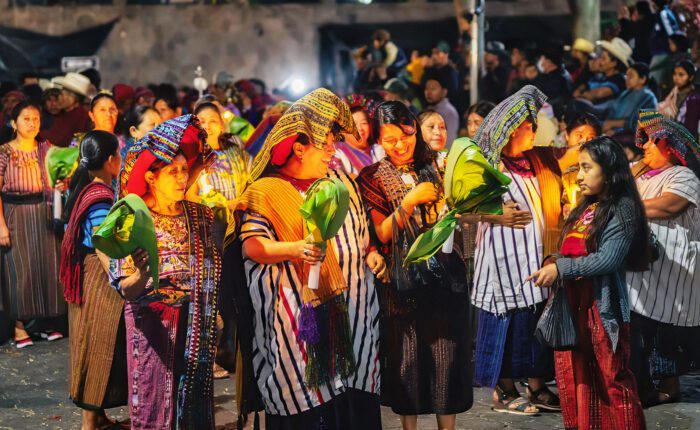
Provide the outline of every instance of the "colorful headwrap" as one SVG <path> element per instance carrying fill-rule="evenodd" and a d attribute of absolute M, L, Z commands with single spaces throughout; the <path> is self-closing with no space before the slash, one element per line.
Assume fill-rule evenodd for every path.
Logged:
<path fill-rule="evenodd" d="M 691 169 L 700 179 L 700 146 L 692 134 L 682 125 L 672 120 L 666 119 L 658 112 L 651 110 L 640 110 L 638 127 L 636 134 L 635 142 L 638 147 L 642 147 L 646 142 L 650 140 L 655 143 L 660 141 L 664 141 L 666 145 L 683 165 Z"/>
<path fill-rule="evenodd" d="M 502 149 L 508 144 L 510 137 L 517 128 L 527 120 L 537 123 L 537 114 L 548 98 L 535 86 L 527 85 L 497 105 L 486 117 L 476 133 L 474 140 L 480 147 L 485 158 L 494 166 L 498 166 Z"/>
<path fill-rule="evenodd" d="M 307 136 L 311 142 L 322 146 L 326 144 L 328 134 L 336 123 L 341 131 L 354 134 L 359 140 L 359 135 L 356 129 L 349 107 L 337 96 L 328 90 L 321 88 L 313 91 L 300 99 L 292 105 L 273 127 L 254 161 L 249 181 L 254 181 L 260 177 L 270 163 L 279 166 L 285 162 L 293 144 L 300 134 Z"/>
<path fill-rule="evenodd" d="M 373 116 L 375 110 L 379 103 L 360 94 L 353 93 L 345 97 L 343 100 L 350 108 L 351 110 L 357 108 L 362 108 L 367 114 L 371 119 Z"/>
<path fill-rule="evenodd" d="M 127 153 L 120 176 L 120 196 L 131 193 L 143 196 L 147 190 L 145 175 L 152 163 L 158 159 L 170 164 L 180 150 L 187 160 L 188 167 L 191 169 L 197 160 L 201 160 L 204 154 L 200 154 L 200 147 L 204 147 L 207 153 L 209 148 L 206 144 L 206 133 L 202 128 L 197 117 L 193 115 L 184 115 L 162 123 L 149 132 L 132 146 Z"/>

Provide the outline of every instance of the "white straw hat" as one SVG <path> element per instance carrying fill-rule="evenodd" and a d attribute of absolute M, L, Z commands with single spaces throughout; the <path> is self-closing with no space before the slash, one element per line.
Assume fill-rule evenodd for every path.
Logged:
<path fill-rule="evenodd" d="M 627 67 L 629 67 L 632 54 L 632 48 L 622 39 L 617 37 L 612 39 L 612 41 L 598 41 L 597 44 L 623 63 Z"/>
<path fill-rule="evenodd" d="M 68 72 L 65 76 L 53 78 L 52 81 L 60 87 L 69 90 L 85 97 L 89 96 L 88 95 L 91 83 L 89 79 L 85 76 L 81 74 L 73 72 Z"/>

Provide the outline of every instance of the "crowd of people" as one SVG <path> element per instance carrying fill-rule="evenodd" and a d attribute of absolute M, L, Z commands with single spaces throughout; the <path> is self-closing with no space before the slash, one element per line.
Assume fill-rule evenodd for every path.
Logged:
<path fill-rule="evenodd" d="M 30 347 L 41 338 L 54 341 L 70 335 L 69 397 L 83 412 L 82 428 L 214 428 L 213 380 L 235 374 L 239 420 L 258 426 L 262 410 L 266 429 L 381 429 L 380 405 L 389 406 L 407 430 L 417 428 L 417 415 L 435 414 L 439 429 L 455 429 L 456 415 L 473 407 L 473 386 L 490 387 L 494 412 L 524 415 L 561 411 L 565 428 L 645 429 L 644 408 L 681 399 L 680 376 L 700 366 L 700 299 L 698 205 L 700 201 L 700 90 L 695 89 L 700 42 L 663 0 L 619 10 L 619 33 L 599 42 L 575 39 L 567 53 L 563 45 L 513 46 L 509 56 L 503 43 L 489 40 L 483 60 L 486 72 L 474 86 L 465 81 L 467 39 L 454 46 L 439 41 L 430 56 L 406 55 L 385 29 L 374 32 L 371 43 L 352 52 L 357 68 L 353 94 L 343 95 L 319 88 L 296 100 L 256 79 L 238 80 L 220 71 L 205 94 L 167 84 L 134 87 L 121 83 L 102 90 L 99 72 L 91 69 L 46 80 L 30 73 L 0 87 L 0 224 L 1 266 L 0 324 L 17 349 Z M 452 252 L 440 251 L 425 261 L 403 265 L 408 248 L 447 213 L 445 173 L 453 143 L 473 140 L 484 159 L 508 181 L 497 213 L 461 213 Z M 336 234 L 325 242 L 310 238 L 309 224 L 300 210 L 324 179 L 341 189 L 348 208 Z M 538 336 L 554 303 L 565 303 L 575 331 L 575 346 L 555 347 Z M 130 423 L 113 423 L 104 410 L 128 404 Z M 78 155 L 60 172 L 50 166 L 70 152 Z M 480 102 L 466 106 L 469 89 L 479 87 Z M 309 287 L 314 266 L 320 273 L 317 287 Z"/>

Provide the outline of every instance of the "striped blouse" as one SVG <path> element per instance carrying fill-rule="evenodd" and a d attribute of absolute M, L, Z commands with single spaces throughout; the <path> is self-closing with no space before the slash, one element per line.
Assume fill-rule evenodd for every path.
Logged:
<path fill-rule="evenodd" d="M 347 298 L 354 351 L 357 364 L 357 372 L 346 381 L 336 380 L 333 384 L 314 390 L 307 386 L 304 379 L 307 357 L 303 344 L 297 341 L 296 335 L 300 310 L 302 306 L 301 293 L 302 283 L 290 262 L 266 265 L 256 263 L 244 255 L 244 265 L 253 306 L 255 310 L 253 349 L 253 365 L 256 371 L 256 378 L 267 412 L 276 415 L 295 415 L 320 405 L 336 396 L 347 386 L 370 392 L 377 392 L 379 388 L 378 345 L 378 302 L 371 273 L 364 262 L 369 240 L 368 224 L 355 183 L 345 175 L 332 172 L 329 176 L 340 177 L 350 189 L 350 211 L 345 223 L 333 243 L 333 248 L 348 284 Z M 248 213 L 242 219 L 240 238 L 242 242 L 252 237 L 262 237 L 277 241 L 274 229 L 268 220 L 258 214 Z"/>
<path fill-rule="evenodd" d="M 503 172 L 512 179 L 509 190 L 503 197 L 504 201 L 515 201 L 521 210 L 528 210 L 532 215 L 533 221 L 523 229 L 515 229 L 496 224 L 480 223 L 477 231 L 475 265 L 475 276 L 471 299 L 474 306 L 491 313 L 500 315 L 516 309 L 527 308 L 543 301 L 548 297 L 547 289 L 538 288 L 531 282 L 525 282 L 526 278 L 540 268 L 543 260 L 543 233 L 544 219 L 540 191 L 536 177 L 525 177 L 507 171 Z"/>
<path fill-rule="evenodd" d="M 9 144 L 0 146 L 0 175 L 3 179 L 2 193 L 25 194 L 39 193 L 43 192 L 42 166 L 40 166 L 39 155 L 39 149 L 37 148 L 30 152 L 18 150 L 14 148 Z"/>
<path fill-rule="evenodd" d="M 672 193 L 689 201 L 691 206 L 675 218 L 666 220 L 649 220 L 650 229 L 656 236 L 662 250 L 660 258 L 652 264 L 651 269 L 645 272 L 628 272 L 627 277 L 631 309 L 635 312 L 659 322 L 682 326 L 700 326 L 700 222 L 700 211 L 697 206 L 700 201 L 700 181 L 690 169 L 682 166 L 675 166 L 653 176 L 642 176 L 636 181 L 642 199 L 650 199 L 658 197 L 665 193 Z"/>

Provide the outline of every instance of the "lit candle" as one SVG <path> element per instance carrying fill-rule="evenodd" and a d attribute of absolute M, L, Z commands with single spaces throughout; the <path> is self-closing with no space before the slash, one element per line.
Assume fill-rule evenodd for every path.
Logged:
<path fill-rule="evenodd" d="M 208 174 L 205 172 L 203 172 L 199 180 L 199 186 L 200 196 L 204 196 L 208 194 L 212 191 L 213 187 L 209 182 L 208 178 Z"/>

